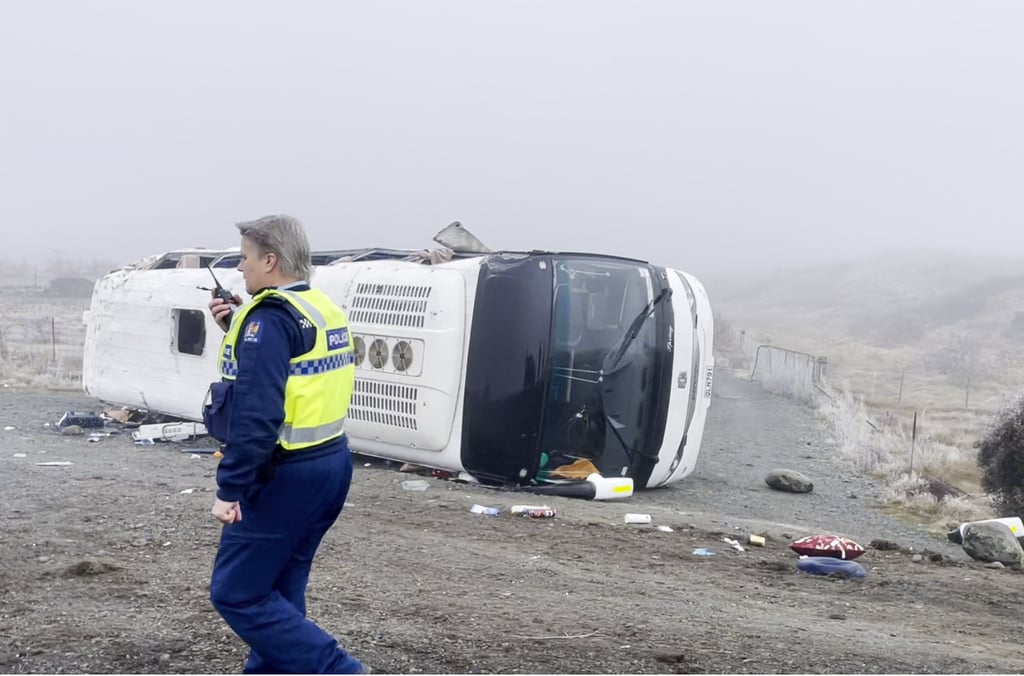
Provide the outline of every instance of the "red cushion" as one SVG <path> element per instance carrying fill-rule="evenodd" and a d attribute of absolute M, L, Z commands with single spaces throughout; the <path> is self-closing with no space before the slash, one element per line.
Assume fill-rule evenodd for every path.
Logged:
<path fill-rule="evenodd" d="M 850 539 L 829 534 L 821 535 L 807 536 L 799 539 L 790 544 L 790 548 L 800 555 L 813 556 L 825 556 L 842 559 L 851 560 L 857 558 L 866 551 L 863 547 Z"/>

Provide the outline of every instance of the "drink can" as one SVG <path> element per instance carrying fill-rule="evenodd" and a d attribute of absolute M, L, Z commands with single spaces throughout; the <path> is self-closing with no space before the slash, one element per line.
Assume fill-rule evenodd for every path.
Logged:
<path fill-rule="evenodd" d="M 513 505 L 510 510 L 512 514 L 517 514 L 531 518 L 554 518 L 556 515 L 556 510 L 546 505 L 541 506 L 523 505 Z"/>

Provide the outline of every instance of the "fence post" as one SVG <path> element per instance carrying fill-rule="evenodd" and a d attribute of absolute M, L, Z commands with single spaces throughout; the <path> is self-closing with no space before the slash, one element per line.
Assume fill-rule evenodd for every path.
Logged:
<path fill-rule="evenodd" d="M 901 403 L 904 384 L 905 374 L 905 367 L 901 373 L 899 391 L 897 404 L 900 405 Z"/>
<path fill-rule="evenodd" d="M 57 360 L 56 349 L 55 321 L 55 317 L 51 317 L 51 333 L 52 355 L 53 362 L 55 365 Z"/>
<path fill-rule="evenodd" d="M 918 414 L 916 410 L 914 412 L 912 428 L 912 441 L 910 461 L 910 474 L 913 474 L 913 469 L 915 449 L 916 439 L 917 426 L 917 422 Z"/>

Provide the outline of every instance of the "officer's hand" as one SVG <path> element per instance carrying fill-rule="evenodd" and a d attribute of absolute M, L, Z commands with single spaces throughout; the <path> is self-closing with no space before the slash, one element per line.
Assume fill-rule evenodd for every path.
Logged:
<path fill-rule="evenodd" d="M 230 524 L 242 520 L 242 513 L 239 502 L 229 502 L 216 498 L 211 513 L 220 521 L 225 524 Z"/>
<path fill-rule="evenodd" d="M 228 329 L 228 323 L 232 309 L 231 305 L 222 299 L 214 296 L 208 305 L 209 309 L 217 324 L 225 333 Z M 235 293 L 233 300 L 233 305 L 241 305 L 242 299 Z"/>

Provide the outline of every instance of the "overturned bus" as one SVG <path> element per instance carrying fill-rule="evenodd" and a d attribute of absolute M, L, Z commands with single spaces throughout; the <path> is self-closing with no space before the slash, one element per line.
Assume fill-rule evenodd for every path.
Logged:
<path fill-rule="evenodd" d="M 482 483 L 515 487 L 537 485 L 554 468 L 585 459 L 604 477 L 630 477 L 637 489 L 664 485 L 681 479 L 695 469 L 713 382 L 712 315 L 705 289 L 695 277 L 679 270 L 609 255 L 541 251 L 498 252 L 474 247 L 428 251 L 372 249 L 315 252 L 313 282 L 346 310 L 354 336 L 357 379 L 345 429 L 354 452 L 468 475 Z M 222 285 L 235 292 L 244 289 L 237 250 L 192 249 L 167 253 L 107 274 L 96 283 L 86 322 L 83 381 L 87 393 L 107 403 L 198 421 L 209 382 L 216 379 L 221 332 L 207 312 L 211 267 Z"/>

